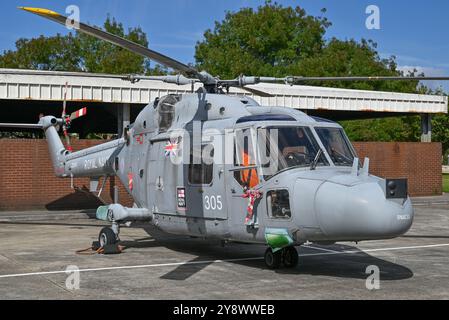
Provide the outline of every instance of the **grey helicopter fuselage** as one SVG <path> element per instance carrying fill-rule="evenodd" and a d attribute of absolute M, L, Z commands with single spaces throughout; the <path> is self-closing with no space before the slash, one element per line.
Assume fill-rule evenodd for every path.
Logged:
<path fill-rule="evenodd" d="M 285 230 L 295 246 L 306 242 L 329 243 L 340 241 L 356 241 L 393 238 L 408 232 L 413 220 L 413 208 L 405 190 L 397 190 L 396 181 L 387 185 L 387 180 L 368 174 L 369 163 L 366 158 L 363 167 L 359 165 L 357 157 L 341 126 L 333 122 L 311 117 L 300 111 L 283 107 L 263 107 L 250 98 L 203 93 L 164 96 L 142 110 L 123 138 L 74 153 L 68 153 L 64 148 L 55 129 L 61 119 L 45 116 L 41 121 L 47 136 L 56 174 L 61 177 L 87 176 L 94 180 L 103 177 L 117 175 L 135 201 L 134 208 L 125 208 L 118 204 L 109 205 L 107 219 L 115 223 L 139 220 L 148 221 L 167 233 L 250 243 L 267 243 L 267 229 Z M 275 146 L 278 163 L 270 174 L 257 155 L 265 149 L 266 141 L 259 142 L 258 130 L 276 131 L 279 141 Z M 212 146 L 208 151 L 214 160 L 212 164 L 192 161 L 192 151 L 196 147 L 202 152 L 206 145 Z M 237 132 L 246 132 L 249 140 L 242 145 L 233 144 L 232 150 L 227 147 L 225 141 Z M 256 190 L 258 195 L 253 204 L 253 223 L 245 223 L 250 199 L 244 195 L 249 190 Z M 236 161 L 250 144 L 256 159 L 249 161 Z M 257 175 L 257 184 L 250 186 L 251 175 L 242 182 L 242 174 L 251 172 Z M 182 152 L 184 161 L 172 161 L 177 152 Z M 182 138 L 173 139 L 174 133 L 184 132 Z M 233 161 L 214 161 L 219 157 L 229 158 Z M 337 150 L 329 143 L 339 143 Z M 202 133 L 195 136 L 197 129 Z"/>

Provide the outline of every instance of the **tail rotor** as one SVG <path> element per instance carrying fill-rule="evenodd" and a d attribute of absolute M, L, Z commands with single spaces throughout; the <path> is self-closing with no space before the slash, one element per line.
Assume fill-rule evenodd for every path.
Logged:
<path fill-rule="evenodd" d="M 72 121 L 78 118 L 85 116 L 87 113 L 87 108 L 85 107 L 78 110 L 74 112 L 69 115 L 66 114 L 67 98 L 68 84 L 66 81 L 65 86 L 63 105 L 62 115 L 61 117 L 63 120 L 62 127 L 63 133 L 66 143 L 66 149 L 70 152 L 74 151 L 73 150 L 73 149 L 70 142 L 70 136 L 68 132 L 71 126 Z"/>

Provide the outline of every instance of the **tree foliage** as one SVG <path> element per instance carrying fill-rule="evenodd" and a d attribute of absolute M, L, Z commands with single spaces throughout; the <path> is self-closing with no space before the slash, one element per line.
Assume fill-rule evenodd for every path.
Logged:
<path fill-rule="evenodd" d="M 233 78 L 243 74 L 260 76 L 260 75 L 281 77 L 289 75 L 312 76 L 368 76 L 372 75 L 395 76 L 402 75 L 397 69 L 395 58 L 381 59 L 376 49 L 377 44 L 370 40 L 363 39 L 359 42 L 353 40 L 325 39 L 325 31 L 332 25 L 325 16 L 314 17 L 309 15 L 301 8 L 284 7 L 278 4 L 268 1 L 256 10 L 249 8 L 244 8 L 237 12 L 227 12 L 223 21 L 215 23 L 215 30 L 207 30 L 204 34 L 204 40 L 197 43 L 195 56 L 198 67 L 222 78 Z M 359 89 L 410 92 L 416 92 L 418 81 L 400 82 L 377 81 L 379 82 L 317 82 L 309 84 Z"/>
<path fill-rule="evenodd" d="M 86 71 L 98 73 L 124 74 L 133 73 L 143 74 L 150 70 L 148 59 L 107 42 L 82 33 L 77 33 L 77 39 L 80 50 L 81 64 L 81 68 Z M 147 37 L 140 27 L 134 28 L 130 28 L 126 33 L 122 24 L 113 19 L 108 16 L 102 28 L 106 31 L 147 47 L 148 43 Z"/>
<path fill-rule="evenodd" d="M 381 76 L 397 76 L 402 74 L 397 69 L 397 65 L 394 56 L 387 59 L 381 59 L 376 49 L 377 44 L 370 40 L 363 39 L 359 42 L 352 39 L 344 41 L 333 38 L 328 41 L 319 54 L 300 61 L 295 74 L 306 76 L 370 76 L 374 75 Z M 317 85 L 365 90 L 375 90 L 405 92 L 416 92 L 418 81 L 378 81 L 362 82 L 364 81 L 350 82 L 335 81 L 333 82 L 315 82 L 310 84 Z"/>
<path fill-rule="evenodd" d="M 29 69 L 42 70 L 65 71 L 76 71 L 80 70 L 81 59 L 79 49 L 79 44 L 76 37 L 71 34 L 64 36 L 57 34 L 56 36 L 48 37 L 42 36 L 32 39 L 26 39 L 22 38 L 16 41 L 16 49 L 4 51 L 0 58 L 0 68 Z"/>
<path fill-rule="evenodd" d="M 232 78 L 242 74 L 277 76 L 283 76 L 290 73 L 296 69 L 299 61 L 314 56 L 320 52 L 325 43 L 323 37 L 326 29 L 330 24 L 325 17 L 314 17 L 307 15 L 304 9 L 298 7 L 294 8 L 288 7 L 284 8 L 280 5 L 267 2 L 264 6 L 260 6 L 256 11 L 251 8 L 244 8 L 235 13 L 227 12 L 224 21 L 215 23 L 215 27 L 213 31 L 209 29 L 204 34 L 204 41 L 197 43 L 195 57 L 199 68 L 205 70 L 214 75 L 218 75 L 224 78 Z"/>
<path fill-rule="evenodd" d="M 19 39 L 16 43 L 16 49 L 4 51 L 0 58 L 0 68 L 13 68 L 60 71 L 81 71 L 101 73 L 123 74 L 132 73 L 146 74 L 153 73 L 160 73 L 165 69 L 158 67 L 151 70 L 149 60 L 143 57 L 93 37 L 78 32 L 75 34 L 70 33 L 64 36 L 59 34 L 48 37 L 42 36 L 32 39 Z M 130 28 L 126 31 L 121 23 L 108 16 L 103 26 L 103 30 L 120 36 L 144 46 L 148 46 L 147 36 L 140 27 Z"/>
<path fill-rule="evenodd" d="M 420 116 L 405 116 L 403 117 L 397 117 L 374 119 L 343 121 L 341 123 L 351 141 L 382 141 L 386 142 L 391 141 L 399 141 L 403 142 L 412 141 L 418 141 L 420 134 Z"/>
<path fill-rule="evenodd" d="M 325 39 L 325 32 L 332 25 L 324 15 L 326 9 L 322 10 L 323 15 L 315 17 L 307 14 L 304 9 L 287 7 L 268 1 L 256 9 L 244 8 L 237 12 L 227 12 L 223 21 L 215 23 L 214 29 L 205 31 L 203 40 L 197 43 L 195 56 L 198 68 L 206 70 L 223 78 L 234 78 L 242 74 L 259 76 L 263 75 L 281 77 L 289 75 L 304 76 L 396 76 L 404 75 L 397 67 L 396 58 L 392 56 L 383 60 L 377 51 L 377 44 L 370 40 L 355 40 Z M 420 116 L 404 116 L 398 117 L 363 120 L 341 121 L 351 139 L 357 141 L 417 141 L 420 136 Z M 432 92 L 417 81 L 333 82 L 318 82 L 306 83 L 312 85 L 368 90 L 429 94 L 443 94 Z M 434 141 L 441 141 L 445 150 L 449 148 L 449 117 L 444 115 L 434 117 Z M 415 71 L 406 75 L 418 75 Z"/>

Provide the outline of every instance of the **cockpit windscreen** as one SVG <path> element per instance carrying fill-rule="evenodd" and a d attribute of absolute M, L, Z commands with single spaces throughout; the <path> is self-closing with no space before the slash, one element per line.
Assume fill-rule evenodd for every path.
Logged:
<path fill-rule="evenodd" d="M 354 155 L 350 147 L 349 142 L 345 134 L 342 129 L 338 128 L 330 128 L 322 127 L 320 128 L 315 128 L 316 131 L 320 139 L 331 159 L 336 166 L 352 166 L 354 159 Z"/>

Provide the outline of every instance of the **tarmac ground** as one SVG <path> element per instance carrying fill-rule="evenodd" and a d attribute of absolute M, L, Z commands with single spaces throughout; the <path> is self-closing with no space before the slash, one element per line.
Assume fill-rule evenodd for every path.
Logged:
<path fill-rule="evenodd" d="M 266 268 L 263 261 L 264 246 L 237 244 L 228 244 L 223 247 L 217 242 L 165 234 L 149 226 L 142 228 L 121 228 L 121 238 L 127 248 L 121 255 L 78 255 L 75 251 L 89 246 L 97 238 L 99 230 L 106 224 L 93 219 L 88 212 L 0 212 L 0 299 L 234 299 L 449 299 L 449 197 L 420 199 L 415 201 L 415 219 L 412 229 L 404 236 L 390 240 L 355 243 L 340 243 L 330 246 L 307 245 L 299 248 L 300 262 L 296 268 L 272 270 Z M 373 289 L 371 276 L 372 268 L 378 268 L 380 275 L 379 289 Z M 66 272 L 68 266 L 75 266 L 79 271 L 79 289 L 73 286 L 75 273 Z"/>

